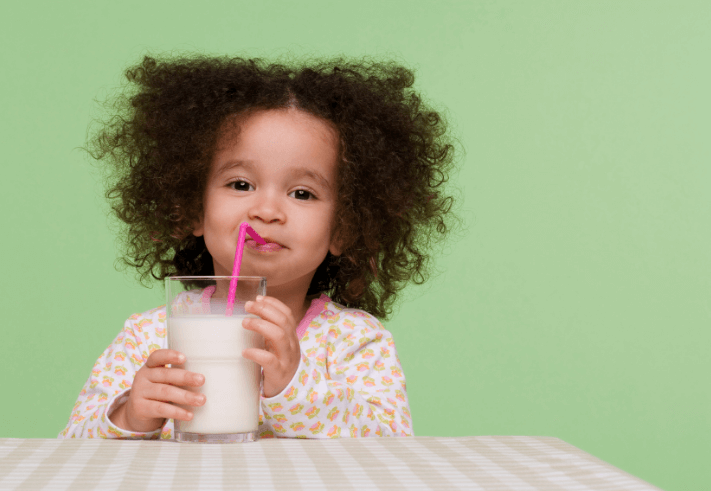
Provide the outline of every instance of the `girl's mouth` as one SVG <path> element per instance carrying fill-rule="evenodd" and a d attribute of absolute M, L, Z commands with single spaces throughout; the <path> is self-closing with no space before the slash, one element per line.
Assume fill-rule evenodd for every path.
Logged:
<path fill-rule="evenodd" d="M 277 251 L 283 249 L 283 246 L 275 242 L 270 242 L 268 238 L 266 244 L 262 245 L 259 244 L 253 239 L 250 238 L 245 241 L 245 245 L 259 252 L 270 252 Z"/>

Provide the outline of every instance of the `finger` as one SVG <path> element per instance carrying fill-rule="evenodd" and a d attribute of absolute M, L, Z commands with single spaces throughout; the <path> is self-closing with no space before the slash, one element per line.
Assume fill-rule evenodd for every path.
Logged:
<path fill-rule="evenodd" d="M 177 368 L 166 368 L 158 367 L 150 370 L 147 377 L 149 381 L 155 383 L 168 384 L 176 386 L 187 386 L 198 387 L 204 384 L 205 379 L 204 375 Z"/>
<path fill-rule="evenodd" d="M 244 358 L 255 362 L 267 370 L 278 367 L 279 363 L 278 357 L 274 354 L 268 351 L 255 348 L 248 348 L 243 351 L 242 355 Z"/>
<path fill-rule="evenodd" d="M 170 385 L 164 384 L 153 384 L 144 392 L 143 397 L 148 400 L 167 402 L 192 406 L 202 406 L 206 400 L 204 394 L 194 392 Z"/>
<path fill-rule="evenodd" d="M 259 333 L 267 342 L 267 344 L 273 346 L 277 353 L 282 353 L 287 350 L 291 345 L 290 340 L 284 329 L 270 322 L 260 319 L 251 318 L 248 322 L 243 321 L 243 327 L 248 330 Z"/>
<path fill-rule="evenodd" d="M 146 400 L 136 415 L 137 419 L 152 419 L 156 418 L 167 419 L 176 419 L 184 421 L 190 421 L 193 417 L 193 413 L 190 411 L 175 405 L 164 402 L 150 400 Z"/>
<path fill-rule="evenodd" d="M 253 302 L 248 302 L 245 307 L 248 312 L 258 316 L 259 317 L 283 328 L 285 326 L 290 324 L 291 317 L 274 305 L 264 300 L 265 296 L 263 299 Z"/>
<path fill-rule="evenodd" d="M 145 364 L 148 368 L 152 368 L 162 366 L 169 364 L 182 364 L 185 360 L 185 356 L 181 353 L 175 350 L 167 349 L 160 349 L 151 353 Z"/>
<path fill-rule="evenodd" d="M 293 321 L 293 314 L 290 308 L 286 306 L 283 302 L 273 297 L 269 296 L 258 296 L 257 299 L 262 302 L 275 308 L 282 312 L 287 318 L 291 318 Z"/>

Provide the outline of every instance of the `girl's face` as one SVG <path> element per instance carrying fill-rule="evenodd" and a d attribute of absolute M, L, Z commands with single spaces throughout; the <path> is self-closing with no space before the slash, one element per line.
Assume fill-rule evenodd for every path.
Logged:
<path fill-rule="evenodd" d="M 259 246 L 247 236 L 240 273 L 244 276 L 266 276 L 269 290 L 278 289 L 307 289 L 316 270 L 329 250 L 336 256 L 341 252 L 331 238 L 336 202 L 338 139 L 336 130 L 326 121 L 296 109 L 255 112 L 239 124 L 239 131 L 225 131 L 218 144 L 209 175 L 204 196 L 204 214 L 192 233 L 203 237 L 213 259 L 215 275 L 231 275 L 240 223 L 245 221 L 268 242 L 266 246 Z"/>

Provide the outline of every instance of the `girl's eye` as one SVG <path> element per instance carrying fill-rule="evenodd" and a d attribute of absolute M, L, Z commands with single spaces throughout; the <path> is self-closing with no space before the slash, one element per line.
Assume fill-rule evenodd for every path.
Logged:
<path fill-rule="evenodd" d="M 250 191 L 254 189 L 252 185 L 245 181 L 235 181 L 229 184 L 234 189 L 238 191 Z"/>
<path fill-rule="evenodd" d="M 294 199 L 303 200 L 308 200 L 314 198 L 313 194 L 308 191 L 304 190 L 296 190 L 289 194 L 289 196 L 296 198 Z"/>

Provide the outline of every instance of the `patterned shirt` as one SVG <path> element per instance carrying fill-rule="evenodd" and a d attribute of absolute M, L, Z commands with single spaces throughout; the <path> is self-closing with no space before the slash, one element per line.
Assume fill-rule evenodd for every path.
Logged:
<path fill-rule="evenodd" d="M 278 437 L 312 438 L 386 436 L 413 436 L 404 376 L 392 336 L 375 317 L 362 310 L 347 308 L 322 295 L 313 302 L 296 330 L 300 340 L 301 360 L 293 378 L 281 393 L 267 399 L 262 393 L 258 431 L 261 438 Z M 166 310 L 165 306 L 129 317 L 123 329 L 97 360 L 90 376 L 80 393 L 66 428 L 59 434 L 59 438 L 94 438 L 172 439 L 174 425 L 172 419 L 167 419 L 163 427 L 151 432 L 133 432 L 115 426 L 108 417 L 118 406 L 126 401 L 135 375 L 154 350 L 167 348 Z"/>

